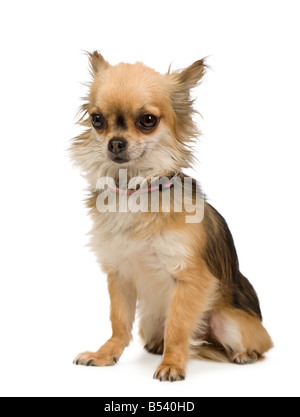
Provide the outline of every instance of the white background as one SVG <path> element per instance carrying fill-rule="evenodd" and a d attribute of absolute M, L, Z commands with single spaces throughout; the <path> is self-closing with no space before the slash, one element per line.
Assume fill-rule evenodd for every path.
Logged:
<path fill-rule="evenodd" d="M 299 132 L 300 69 L 299 46 L 299 2 L 290 0 L 228 1 L 157 0 L 147 1 L 27 1 L 1 2 L 0 20 L 1 63 L 0 67 L 1 117 L 0 173 L 1 187 L 0 243 L 1 247 L 0 332 L 0 396 L 29 396 L 299 396 L 299 306 L 300 302 L 299 229 Z M 211 68 L 202 85 L 195 91 L 196 107 L 203 115 L 198 121 L 204 134 L 197 148 L 199 162 L 193 175 L 201 181 L 210 201 L 226 218 L 236 241 L 243 273 L 250 279 L 260 296 L 265 323 L 277 347 L 268 354 L 266 361 L 247 367 L 196 361 L 189 362 L 187 381 L 180 383 L 161 383 L 151 378 L 161 358 L 145 353 L 137 336 L 116 367 L 103 369 L 72 366 L 72 360 L 79 352 L 98 349 L 110 335 L 109 304 L 105 278 L 85 245 L 90 225 L 83 202 L 85 184 L 78 171 L 71 166 L 66 149 L 80 128 L 74 125 L 74 117 L 86 90 L 80 83 L 88 80 L 87 59 L 83 52 L 99 49 L 110 63 L 141 61 L 161 72 L 166 72 L 171 61 L 174 68 L 182 68 L 207 55 Z"/>

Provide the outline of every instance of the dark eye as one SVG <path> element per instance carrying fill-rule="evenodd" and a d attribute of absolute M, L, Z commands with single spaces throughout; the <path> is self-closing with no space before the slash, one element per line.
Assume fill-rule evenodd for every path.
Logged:
<path fill-rule="evenodd" d="M 158 119 L 156 116 L 149 114 L 147 114 L 142 116 L 138 123 L 143 129 L 150 130 L 157 126 L 158 120 Z"/>
<path fill-rule="evenodd" d="M 100 114 L 93 114 L 91 115 L 92 125 L 93 125 L 95 129 L 100 130 L 98 129 L 103 129 L 105 127 L 106 121 L 104 117 Z"/>

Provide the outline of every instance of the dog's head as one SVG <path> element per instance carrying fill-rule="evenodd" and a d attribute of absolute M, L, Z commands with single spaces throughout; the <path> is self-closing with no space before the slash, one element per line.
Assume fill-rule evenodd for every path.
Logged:
<path fill-rule="evenodd" d="M 121 63 L 112 67 L 97 51 L 89 55 L 91 72 L 93 77 L 87 102 L 81 107 L 84 113 L 81 123 L 88 127 L 88 131 L 75 140 L 73 148 L 77 162 L 84 166 L 85 170 L 95 175 L 98 170 L 98 175 L 115 175 L 120 168 L 127 168 L 133 175 L 154 176 L 160 176 L 175 172 L 190 165 L 192 159 L 189 144 L 199 133 L 192 119 L 193 112 L 190 90 L 198 84 L 205 72 L 204 60 L 197 61 L 189 67 L 181 71 L 169 72 L 163 75 L 139 63 L 133 65 Z"/>

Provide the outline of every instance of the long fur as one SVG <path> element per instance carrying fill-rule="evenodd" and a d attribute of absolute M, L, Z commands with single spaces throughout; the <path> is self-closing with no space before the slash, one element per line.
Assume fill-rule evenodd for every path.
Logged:
<path fill-rule="evenodd" d="M 163 354 L 163 359 L 154 376 L 161 380 L 175 381 L 184 379 L 187 360 L 192 356 L 239 363 L 253 363 L 272 347 L 272 341 L 262 324 L 262 317 L 258 297 L 250 282 L 241 274 L 234 242 L 226 221 L 212 206 L 205 202 L 203 222 L 196 224 L 186 224 L 187 208 L 178 214 L 175 210 L 165 213 L 161 202 L 159 212 L 135 213 L 112 212 L 100 213 L 96 205 L 100 192 L 97 185 L 99 178 L 108 176 L 118 182 L 120 169 L 127 169 L 128 180 L 138 176 L 149 182 L 154 177 L 173 177 L 184 180 L 183 169 L 192 165 L 194 156 L 192 146 L 200 133 L 193 120 L 194 110 L 190 92 L 202 79 L 207 69 L 204 58 L 182 70 L 160 74 L 140 63 L 132 65 L 122 63 L 112 67 L 99 52 L 93 52 L 89 56 L 92 81 L 89 86 L 89 93 L 81 109 L 79 124 L 85 128 L 84 133 L 74 139 L 71 150 L 74 162 L 81 168 L 89 184 L 90 195 L 87 201 L 93 223 L 91 234 L 91 246 L 108 278 L 108 284 L 111 301 L 112 338 L 95 353 L 87 352 L 77 356 L 75 364 L 94 366 L 114 365 L 119 359 L 125 347 L 130 343 L 132 327 L 137 307 L 140 320 L 140 334 L 145 344 L 145 349 L 152 353 Z M 114 163 L 108 151 L 108 143 L 113 138 L 122 138 L 127 144 L 126 152 L 127 158 L 123 164 Z M 142 114 L 154 114 L 160 122 L 151 131 L 141 131 L 136 122 Z M 100 112 L 106 121 L 102 130 L 94 129 L 90 116 Z M 193 182 L 193 195 L 188 205 L 192 205 L 195 199 L 196 189 Z M 175 198 L 172 188 L 171 199 Z"/>

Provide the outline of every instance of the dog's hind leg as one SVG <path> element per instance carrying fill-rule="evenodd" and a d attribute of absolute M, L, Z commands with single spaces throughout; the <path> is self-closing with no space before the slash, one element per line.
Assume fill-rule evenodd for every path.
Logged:
<path fill-rule="evenodd" d="M 210 323 L 212 333 L 218 343 L 222 345 L 226 351 L 230 361 L 239 364 L 247 364 L 256 362 L 262 355 L 273 347 L 272 340 L 256 314 L 251 314 L 237 308 L 222 303 L 213 310 Z"/>
<path fill-rule="evenodd" d="M 162 355 L 164 350 L 164 325 L 165 319 L 162 314 L 160 317 L 154 314 L 150 314 L 142 313 L 140 323 L 140 329 L 139 333 L 145 345 L 144 347 L 149 353 Z"/>

